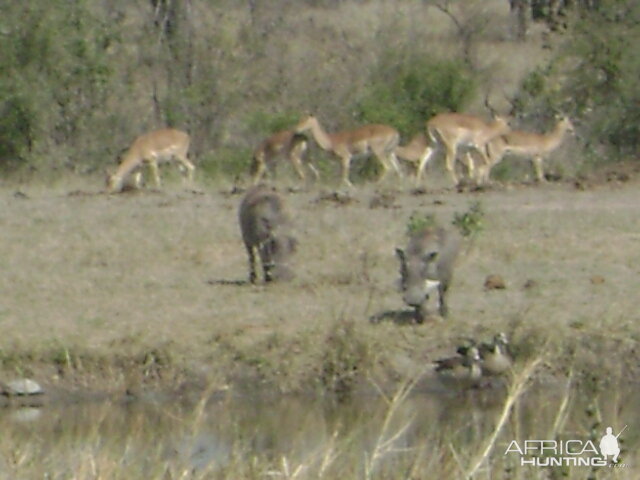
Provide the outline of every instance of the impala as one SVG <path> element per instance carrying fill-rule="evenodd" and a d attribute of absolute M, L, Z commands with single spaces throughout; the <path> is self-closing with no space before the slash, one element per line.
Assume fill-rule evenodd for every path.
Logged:
<path fill-rule="evenodd" d="M 430 154 L 431 150 L 429 143 L 424 133 L 418 133 L 405 145 L 397 147 L 395 151 L 397 157 L 402 159 L 412 164 L 416 167 L 416 174 L 418 171 L 418 167 L 425 161 L 424 158 Z M 419 182 L 419 177 L 415 179 Z"/>
<path fill-rule="evenodd" d="M 399 142 L 399 132 L 390 126 L 376 124 L 363 126 L 354 130 L 344 131 L 333 133 L 326 133 L 315 116 L 310 116 L 300 122 L 295 129 L 295 133 L 303 133 L 309 131 L 320 148 L 333 154 L 339 158 L 342 166 L 342 182 L 348 186 L 354 187 L 349 178 L 351 160 L 354 155 L 363 154 L 373 154 L 381 163 L 383 170 L 379 180 L 383 179 L 391 167 L 395 170 L 399 177 L 403 176 L 394 152 Z"/>
<path fill-rule="evenodd" d="M 150 167 L 156 186 L 161 186 L 158 164 L 164 162 L 168 162 L 174 159 L 179 162 L 181 168 L 187 171 L 188 180 L 193 180 L 194 165 L 187 158 L 190 141 L 188 133 L 173 129 L 162 129 L 147 133 L 138 137 L 126 151 L 123 155 L 119 166 L 115 173 L 108 176 L 107 187 L 109 192 L 120 192 L 127 177 L 132 176 L 136 179 L 135 184 L 139 183 L 141 169 L 145 164 Z"/>
<path fill-rule="evenodd" d="M 568 117 L 562 117 L 557 123 L 552 131 L 546 134 L 542 134 L 515 130 L 499 136 L 490 141 L 486 146 L 487 161 L 478 172 L 478 181 L 483 182 L 488 182 L 491 168 L 500 162 L 507 152 L 521 157 L 530 158 L 534 168 L 537 180 L 541 182 L 545 180 L 543 169 L 543 159 L 559 147 L 567 132 L 574 132 L 573 124 Z"/>
<path fill-rule="evenodd" d="M 488 163 L 485 152 L 486 144 L 495 137 L 508 132 L 510 128 L 505 117 L 496 116 L 493 121 L 488 123 L 481 118 L 473 115 L 460 113 L 441 113 L 427 121 L 426 130 L 432 145 L 428 154 L 424 156 L 418 168 L 417 178 L 419 182 L 423 170 L 438 148 L 445 150 L 445 164 L 454 184 L 459 184 L 455 169 L 456 156 L 460 147 L 475 150 L 481 156 L 484 163 Z M 467 154 L 466 159 L 470 178 L 474 177 L 474 162 L 471 156 Z"/>
<path fill-rule="evenodd" d="M 302 158 L 308 146 L 306 137 L 289 130 L 285 130 L 276 133 L 264 140 L 255 151 L 253 157 L 252 171 L 254 174 L 253 180 L 254 184 L 258 184 L 269 168 L 275 172 L 276 167 L 274 161 L 280 157 L 287 157 L 289 161 L 302 181 L 307 180 L 304 171 Z M 311 163 L 307 162 L 309 168 L 317 181 L 319 178 L 319 172 Z"/>

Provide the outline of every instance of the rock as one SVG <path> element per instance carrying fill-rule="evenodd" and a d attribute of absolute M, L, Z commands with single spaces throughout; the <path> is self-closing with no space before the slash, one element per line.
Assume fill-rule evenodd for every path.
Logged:
<path fill-rule="evenodd" d="M 9 381 L 10 382 L 0 384 L 0 393 L 6 396 L 25 396 L 40 395 L 44 393 L 43 389 L 36 381 L 25 378 Z"/>

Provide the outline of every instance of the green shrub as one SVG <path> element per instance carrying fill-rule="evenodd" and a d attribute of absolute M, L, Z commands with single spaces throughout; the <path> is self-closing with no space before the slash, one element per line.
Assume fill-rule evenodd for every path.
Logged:
<path fill-rule="evenodd" d="M 406 231 L 408 237 L 416 233 L 426 229 L 436 227 L 437 223 L 434 214 L 422 214 L 415 212 L 413 212 L 407 222 Z"/>
<path fill-rule="evenodd" d="M 233 178 L 243 177 L 249 175 L 252 161 L 252 154 L 251 150 L 247 148 L 228 147 L 218 149 L 213 153 L 203 156 L 199 161 L 197 168 L 200 176 L 201 175 L 206 179 L 216 179 L 222 176 Z"/>
<path fill-rule="evenodd" d="M 570 114 L 574 120 L 578 119 L 581 136 L 585 140 L 587 152 L 597 151 L 599 146 L 604 146 L 609 159 L 635 154 L 640 146 L 640 93 L 637 88 L 637 80 L 640 76 L 640 59 L 636 47 L 640 41 L 640 31 L 637 27 L 640 16 L 640 4 L 634 0 L 609 0 L 598 3 L 597 7 L 582 10 L 565 36 L 564 44 L 549 64 L 532 71 L 522 82 L 514 105 L 517 115 L 548 119 L 555 113 Z"/>
<path fill-rule="evenodd" d="M 483 229 L 483 223 L 484 211 L 481 202 L 477 201 L 472 203 L 467 211 L 462 213 L 456 212 L 454 215 L 453 225 L 456 226 L 464 237 L 476 237 Z"/>
<path fill-rule="evenodd" d="M 471 73 L 461 60 L 440 60 L 425 58 L 407 60 L 404 64 L 394 63 L 396 58 L 401 56 L 389 54 L 389 60 L 381 62 L 379 69 L 372 74 L 370 87 L 362 93 L 355 106 L 356 116 L 362 123 L 381 123 L 395 126 L 404 136 L 423 129 L 425 120 L 442 111 L 460 111 L 472 97 L 476 88 L 475 81 Z"/>
<path fill-rule="evenodd" d="M 270 114 L 261 110 L 252 113 L 248 116 L 247 123 L 249 130 L 260 133 L 261 134 L 267 136 L 278 131 L 291 129 L 297 124 L 301 117 L 300 113 L 294 112 L 281 112 L 274 114 Z"/>

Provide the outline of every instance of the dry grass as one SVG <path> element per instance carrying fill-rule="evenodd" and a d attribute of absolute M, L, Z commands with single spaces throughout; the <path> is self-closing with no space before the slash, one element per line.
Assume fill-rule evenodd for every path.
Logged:
<path fill-rule="evenodd" d="M 90 388 L 112 390 L 146 382 L 174 389 L 183 384 L 218 385 L 262 382 L 285 392 L 323 385 L 323 367 L 348 364 L 358 379 L 369 375 L 386 380 L 415 373 L 435 356 L 450 351 L 462 336 L 488 337 L 500 329 L 509 332 L 524 358 L 549 339 L 552 353 L 562 359 L 558 373 L 578 359 L 583 367 L 601 367 L 604 377 L 632 366 L 638 337 L 635 297 L 640 253 L 636 207 L 637 185 L 605 186 L 585 192 L 560 184 L 467 194 L 445 192 L 412 196 L 406 186 L 386 185 L 384 208 L 369 208 L 376 190 L 367 185 L 354 192 L 352 202 L 345 205 L 325 199 L 320 188 L 288 195 L 301 244 L 297 262 L 297 278 L 289 284 L 247 286 L 247 266 L 236 218 L 240 196 L 224 194 L 217 185 L 200 194 L 174 189 L 117 195 L 67 193 L 69 189 L 36 187 L 23 189 L 28 198 L 13 195 L 15 188 L 4 187 L 0 195 L 4 239 L 0 247 L 3 298 L 0 308 L 2 369 L 5 375 L 31 374 L 47 385 L 69 386 L 78 381 Z M 451 318 L 430 326 L 370 325 L 368 318 L 381 311 L 404 309 L 394 285 L 398 271 L 392 249 L 403 242 L 407 219 L 415 211 L 433 213 L 444 224 L 479 199 L 485 211 L 484 230 L 462 257 L 450 295 Z M 485 276 L 494 273 L 505 277 L 507 290 L 487 292 L 482 288 Z M 349 322 L 346 341 L 334 337 L 336 323 Z M 350 345 L 348 351 L 334 352 L 339 345 Z M 529 279 L 536 285 L 524 288 Z"/>

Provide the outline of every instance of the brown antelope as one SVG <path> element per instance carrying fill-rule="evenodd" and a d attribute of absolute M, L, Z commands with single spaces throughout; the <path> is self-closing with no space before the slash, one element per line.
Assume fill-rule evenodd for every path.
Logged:
<path fill-rule="evenodd" d="M 152 172 L 156 186 L 161 186 L 158 164 L 164 162 L 168 162 L 175 158 L 183 169 L 187 171 L 188 180 L 193 180 L 194 165 L 187 158 L 190 142 L 190 138 L 187 133 L 174 129 L 169 128 L 150 132 L 138 137 L 126 151 L 123 155 L 119 166 L 115 173 L 108 176 L 107 181 L 107 188 L 110 193 L 121 191 L 126 178 L 133 175 L 136 184 L 139 184 L 143 165 L 148 165 Z"/>
<path fill-rule="evenodd" d="M 255 253 L 256 249 L 261 260 L 265 283 L 274 280 L 286 280 L 293 277 L 293 271 L 289 268 L 288 261 L 290 257 L 296 250 L 297 242 L 295 238 L 289 234 L 290 226 L 290 219 L 286 212 L 284 198 L 274 190 L 261 184 L 251 188 L 246 194 L 239 208 L 239 220 L 242 236 L 249 259 L 249 279 L 251 283 L 255 283 L 257 278 L 255 264 Z"/>
<path fill-rule="evenodd" d="M 416 170 L 416 175 L 417 177 L 418 168 L 424 161 L 425 156 L 429 155 L 431 151 L 429 143 L 424 133 L 417 133 L 406 145 L 398 146 L 395 151 L 397 157 L 406 161 L 415 166 Z M 418 177 L 415 181 L 419 181 Z"/>
<path fill-rule="evenodd" d="M 567 132 L 574 132 L 573 124 L 568 117 L 562 117 L 551 132 L 543 134 L 514 130 L 494 138 L 486 145 L 486 161 L 478 171 L 478 182 L 483 183 L 488 182 L 491 169 L 502 160 L 505 154 L 510 153 L 516 156 L 530 158 L 534 168 L 537 180 L 544 182 L 543 160 L 560 146 Z"/>
<path fill-rule="evenodd" d="M 489 161 L 485 159 L 485 145 L 492 139 L 497 136 L 508 132 L 510 128 L 505 117 L 496 116 L 493 121 L 488 123 L 481 118 L 473 115 L 460 113 L 441 113 L 428 120 L 426 126 L 427 133 L 432 145 L 428 154 L 424 156 L 418 168 L 417 177 L 418 182 L 426 165 L 438 148 L 445 150 L 445 164 L 454 184 L 459 184 L 455 169 L 456 156 L 460 147 L 476 150 L 486 164 Z M 474 178 L 474 162 L 471 156 L 467 155 L 466 160 L 470 178 Z"/>
<path fill-rule="evenodd" d="M 351 160 L 354 155 L 363 154 L 373 154 L 384 168 L 379 180 L 383 179 L 391 167 L 395 170 L 399 177 L 403 176 L 394 152 L 399 142 L 399 132 L 390 126 L 376 124 L 363 126 L 354 130 L 344 131 L 329 134 L 323 129 L 316 117 L 310 116 L 300 122 L 295 129 L 295 133 L 303 133 L 309 131 L 320 148 L 335 155 L 340 158 L 342 169 L 342 182 L 348 186 L 354 187 L 349 178 Z"/>
<path fill-rule="evenodd" d="M 305 136 L 294 132 L 290 130 L 285 130 L 276 133 L 265 139 L 256 149 L 253 156 L 253 161 L 252 168 L 254 184 L 258 184 L 269 168 L 275 172 L 276 167 L 275 160 L 280 157 L 286 157 L 289 161 L 302 181 L 306 180 L 303 165 L 302 157 L 306 151 L 308 146 L 307 140 Z M 317 180 L 319 179 L 319 172 L 311 163 L 305 162 Z"/>
<path fill-rule="evenodd" d="M 461 238 L 455 231 L 451 231 L 440 228 L 436 229 L 426 228 L 418 231 L 411 235 L 406 249 L 396 248 L 396 254 L 400 262 L 400 283 L 404 302 L 416 310 L 416 318 L 420 319 L 424 318 L 426 311 L 426 304 L 432 291 L 437 287 L 439 295 L 439 314 L 444 317 L 448 315 L 446 296 L 452 278 L 456 259 L 460 250 Z"/>

